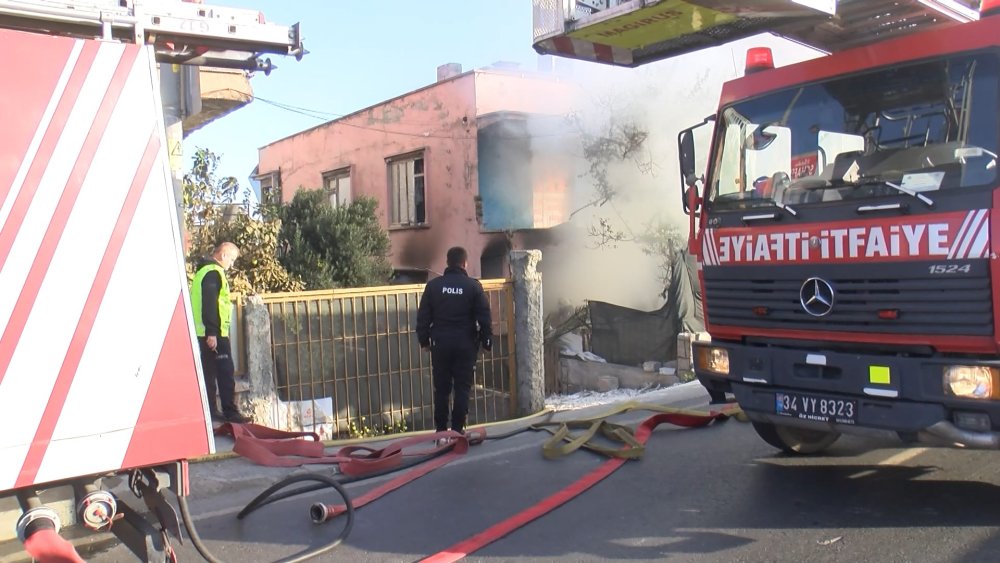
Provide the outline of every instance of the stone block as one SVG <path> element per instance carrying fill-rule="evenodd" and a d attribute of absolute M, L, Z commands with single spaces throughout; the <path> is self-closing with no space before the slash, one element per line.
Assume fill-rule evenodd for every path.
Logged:
<path fill-rule="evenodd" d="M 561 386 L 569 393 L 587 390 L 595 391 L 602 387 L 601 378 L 612 377 L 618 382 L 616 388 L 635 389 L 641 389 L 653 386 L 661 386 L 666 387 L 678 383 L 679 379 L 674 375 L 665 375 L 645 372 L 641 368 L 614 364 L 583 361 L 565 357 L 560 359 Z"/>
<path fill-rule="evenodd" d="M 611 391 L 619 388 L 619 381 L 617 377 L 611 376 L 600 376 L 597 380 L 597 391 L 602 393 Z"/>

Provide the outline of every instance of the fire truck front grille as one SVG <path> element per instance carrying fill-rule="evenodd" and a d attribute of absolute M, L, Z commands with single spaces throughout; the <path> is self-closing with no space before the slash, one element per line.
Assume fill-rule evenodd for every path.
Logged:
<path fill-rule="evenodd" d="M 993 315 L 990 280 L 984 263 L 953 272 L 930 274 L 934 265 L 907 265 L 894 267 L 897 278 L 877 275 L 892 272 L 887 266 L 882 272 L 867 271 L 864 279 L 845 273 L 843 267 L 809 271 L 804 268 L 748 268 L 740 272 L 735 268 L 717 267 L 705 269 L 705 296 L 709 320 L 712 324 L 761 328 L 855 332 L 982 336 L 993 334 Z M 819 291 L 820 299 L 804 305 Z M 832 288 L 832 300 L 823 292 Z"/>

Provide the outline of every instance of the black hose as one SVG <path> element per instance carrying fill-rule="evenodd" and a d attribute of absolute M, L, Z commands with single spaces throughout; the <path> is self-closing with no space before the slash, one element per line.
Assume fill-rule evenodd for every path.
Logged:
<path fill-rule="evenodd" d="M 254 511 L 269 504 L 299 495 L 323 489 L 325 485 L 310 485 L 271 496 L 275 489 L 273 486 L 261 493 L 247 504 L 237 515 L 237 519 L 242 519 Z M 447 449 L 443 449 L 424 456 L 416 457 L 399 465 L 378 471 L 355 476 L 344 476 L 335 480 L 342 485 L 373 478 L 407 469 L 433 459 L 451 451 Z"/>
<path fill-rule="evenodd" d="M 335 540 L 317 548 L 305 551 L 291 557 L 279 560 L 275 563 L 298 563 L 312 558 L 331 550 L 339 545 L 347 538 L 354 524 L 354 507 L 342 484 L 334 478 L 315 473 L 304 474 L 291 476 L 281 480 L 271 486 L 254 500 L 261 499 L 282 488 L 303 481 L 318 481 L 335 489 L 343 497 L 346 508 L 347 521 L 343 529 Z M 210 563 L 223 563 L 219 559 L 212 555 L 203 542 L 198 534 L 191 516 L 186 497 L 178 495 L 178 501 L 182 518 L 194 546 L 204 559 Z"/>

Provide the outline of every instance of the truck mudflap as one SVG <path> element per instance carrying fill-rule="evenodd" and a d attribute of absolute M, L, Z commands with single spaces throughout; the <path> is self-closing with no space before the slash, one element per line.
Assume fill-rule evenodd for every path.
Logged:
<path fill-rule="evenodd" d="M 696 375 L 707 388 L 731 391 L 748 417 L 755 422 L 829 432 L 869 435 L 892 435 L 907 441 L 994 449 L 1000 447 L 1000 402 L 959 398 L 946 394 L 943 381 L 944 368 L 952 364 L 993 366 L 995 363 L 927 357 L 915 357 L 862 354 L 742 345 L 714 342 L 710 344 L 695 343 L 695 348 L 712 347 L 726 349 L 730 370 L 727 376 L 696 368 Z"/>
<path fill-rule="evenodd" d="M 5 135 L 0 140 L 0 265 L 0 403 L 0 492 L 136 467 L 154 466 L 210 453 L 213 447 L 194 342 L 181 243 L 170 176 L 155 68 L 150 47 L 0 30 L 0 51 L 7 53 L 7 75 L 18 78 L 0 90 Z"/>

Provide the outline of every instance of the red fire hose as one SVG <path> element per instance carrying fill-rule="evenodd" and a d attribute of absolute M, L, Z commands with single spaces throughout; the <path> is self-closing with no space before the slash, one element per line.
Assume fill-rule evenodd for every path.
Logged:
<path fill-rule="evenodd" d="M 310 508 L 310 517 L 317 525 L 346 513 L 347 521 L 343 530 L 333 542 L 281 561 L 303 561 L 329 551 L 341 543 L 348 535 L 353 525 L 355 510 L 464 455 L 471 444 L 480 443 L 487 439 L 500 439 L 529 430 L 546 430 L 554 435 L 542 448 L 545 458 L 560 457 L 581 447 L 613 458 L 575 482 L 536 504 L 477 534 L 423 560 L 430 563 L 441 563 L 457 561 L 573 499 L 615 471 L 628 460 L 641 458 L 646 443 L 655 428 L 664 423 L 687 427 L 700 427 L 732 417 L 742 417 L 740 409 L 734 405 L 710 412 L 686 410 L 641 403 L 629 402 L 593 419 L 555 423 L 541 422 L 506 434 L 487 437 L 484 429 L 470 430 L 467 435 L 446 432 L 400 439 L 380 449 L 358 446 L 346 446 L 333 455 L 327 455 L 324 445 L 315 434 L 283 432 L 256 425 L 226 425 L 224 432 L 230 433 L 235 439 L 233 451 L 261 464 L 288 467 L 310 464 L 337 464 L 342 474 L 338 479 L 318 474 L 297 475 L 279 481 L 252 500 L 236 517 L 241 519 L 257 509 L 277 501 L 332 486 L 345 499 L 343 504 L 314 503 Z M 347 483 L 403 470 L 408 471 L 352 501 L 342 486 Z M 627 427 L 608 422 L 605 418 L 631 410 L 651 410 L 659 413 L 644 420 L 634 432 Z M 185 498 L 179 497 L 182 517 L 197 550 L 211 563 L 219 562 L 205 547 L 195 529 Z M 599 434 L 623 444 L 622 448 L 610 449 L 590 440 Z M 308 481 L 319 482 L 289 491 L 279 492 L 292 485 Z M 425 445 L 433 440 L 438 445 L 428 450 Z M 572 429 L 584 428 L 580 435 L 572 435 Z M 425 447 L 415 452 L 404 451 L 420 445 Z"/>
<path fill-rule="evenodd" d="M 555 509 L 584 492 L 611 474 L 630 459 L 636 459 L 655 428 L 664 422 L 685 427 L 700 427 L 741 414 L 739 407 L 709 412 L 687 411 L 637 403 L 628 403 L 611 414 L 631 410 L 654 410 L 663 411 L 648 418 L 639 425 L 634 435 L 634 441 L 620 431 L 625 427 L 609 424 L 601 419 L 563 423 L 546 446 L 546 457 L 556 457 L 585 446 L 598 431 L 604 431 L 606 436 L 618 439 L 626 445 L 618 450 L 608 450 L 599 446 L 587 447 L 613 457 L 570 485 L 530 507 L 504 520 L 469 538 L 424 559 L 421 563 L 449 563 L 457 561 Z M 588 431 L 581 436 L 570 436 L 569 429 L 575 426 L 588 426 Z M 565 441 L 568 447 L 561 448 L 559 444 Z"/>
<path fill-rule="evenodd" d="M 25 550 L 37 563 L 85 563 L 70 542 L 61 536 L 53 529 L 43 529 L 35 532 L 26 538 L 24 545 Z"/>

